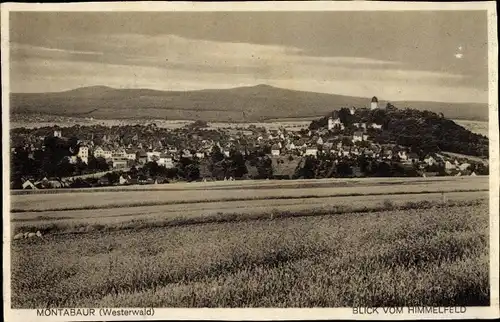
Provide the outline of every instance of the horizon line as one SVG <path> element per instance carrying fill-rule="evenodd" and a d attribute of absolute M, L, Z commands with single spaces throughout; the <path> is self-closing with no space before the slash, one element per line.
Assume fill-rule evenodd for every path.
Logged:
<path fill-rule="evenodd" d="M 65 90 L 40 92 L 10 92 L 9 95 L 14 94 L 50 94 L 63 93 L 75 91 L 82 89 L 99 88 L 105 88 L 113 90 L 144 90 L 162 92 L 181 92 L 185 93 L 190 92 L 215 91 L 233 90 L 238 89 L 247 88 L 266 87 L 288 91 L 319 94 L 364 99 L 371 99 L 371 97 L 376 96 L 379 101 L 390 103 L 393 102 L 428 102 L 433 103 L 456 104 L 474 104 L 489 105 L 489 102 L 465 101 L 461 102 L 426 100 L 420 100 L 408 99 L 398 100 L 380 99 L 380 96 L 376 95 L 370 96 L 355 96 L 342 94 L 322 92 L 294 89 L 287 88 L 261 83 L 254 85 L 245 85 L 232 87 L 218 88 L 189 89 L 183 90 L 161 89 L 156 89 L 141 87 L 134 88 L 134 87 L 119 88 L 107 85 L 93 85 L 83 86 Z"/>

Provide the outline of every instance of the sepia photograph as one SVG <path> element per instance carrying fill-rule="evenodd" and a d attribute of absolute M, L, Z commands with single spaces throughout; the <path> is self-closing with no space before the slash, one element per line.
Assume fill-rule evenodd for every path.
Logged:
<path fill-rule="evenodd" d="M 12 320 L 90 320 L 207 318 L 232 319 L 401 318 L 475 318 L 499 316 L 498 273 L 499 152 L 496 7 L 494 2 L 459 3 L 321 2 L 306 3 L 156 3 L 2 4 L 2 94 L 4 305 Z"/>

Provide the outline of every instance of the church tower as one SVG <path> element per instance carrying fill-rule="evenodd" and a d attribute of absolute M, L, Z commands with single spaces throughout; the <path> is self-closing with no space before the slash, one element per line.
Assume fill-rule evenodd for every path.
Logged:
<path fill-rule="evenodd" d="M 377 97 L 374 96 L 371 101 L 370 109 L 373 110 L 377 109 L 378 107 L 378 101 Z"/>

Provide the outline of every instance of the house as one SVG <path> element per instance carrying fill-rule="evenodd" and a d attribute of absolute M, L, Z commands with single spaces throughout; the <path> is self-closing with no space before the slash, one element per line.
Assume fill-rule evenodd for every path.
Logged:
<path fill-rule="evenodd" d="M 226 157 L 230 157 L 230 151 L 228 150 L 224 150 L 223 152 Z"/>
<path fill-rule="evenodd" d="M 359 131 L 355 131 L 353 135 L 352 140 L 353 143 L 363 141 L 363 132 Z"/>
<path fill-rule="evenodd" d="M 435 165 L 433 164 L 437 163 L 436 159 L 429 155 L 430 156 L 425 157 L 424 160 L 425 163 L 430 166 Z"/>
<path fill-rule="evenodd" d="M 370 126 L 371 128 L 376 129 L 382 129 L 382 125 L 381 124 L 371 123 Z"/>
<path fill-rule="evenodd" d="M 278 145 L 277 144 L 273 144 L 275 145 L 272 145 L 271 150 L 271 155 L 274 156 L 279 156 L 280 154 L 280 149 Z"/>
<path fill-rule="evenodd" d="M 139 163 L 144 164 L 147 162 L 148 158 L 147 153 L 144 151 L 140 151 L 136 153 L 136 157 L 139 162 Z"/>
<path fill-rule="evenodd" d="M 167 168 L 173 168 L 174 166 L 173 159 L 172 155 L 162 153 L 164 154 L 161 154 L 158 160 L 158 165 L 163 166 Z"/>
<path fill-rule="evenodd" d="M 147 158 L 147 162 L 156 162 L 160 158 L 161 152 L 159 151 L 148 151 L 147 153 L 146 151 Z"/>
<path fill-rule="evenodd" d="M 350 114 L 353 115 L 354 115 L 356 110 L 355 107 L 350 107 L 349 110 Z"/>
<path fill-rule="evenodd" d="M 182 152 L 181 157 L 186 158 L 192 158 L 193 156 L 193 155 L 190 150 L 186 149 L 185 148 Z"/>
<path fill-rule="evenodd" d="M 125 150 L 125 158 L 127 158 L 129 160 L 136 160 L 137 155 L 136 152 L 130 149 L 126 149 L 128 150 Z"/>
<path fill-rule="evenodd" d="M 456 168 L 456 166 L 454 164 L 447 160 L 446 162 L 445 160 L 445 170 L 451 170 Z"/>
<path fill-rule="evenodd" d="M 367 141 L 369 136 L 367 134 L 363 134 L 362 137 L 363 141 Z"/>
<path fill-rule="evenodd" d="M 322 138 L 320 136 L 316 142 L 318 145 L 323 145 L 323 143 L 324 143 Z"/>
<path fill-rule="evenodd" d="M 305 153 L 306 157 L 308 155 L 314 156 L 317 156 L 318 150 L 316 147 L 307 147 Z"/>
<path fill-rule="evenodd" d="M 112 153 L 111 149 L 107 148 L 103 148 L 103 153 L 102 157 L 105 159 L 112 159 Z"/>
<path fill-rule="evenodd" d="M 124 185 L 128 183 L 128 180 L 131 178 L 127 175 L 121 175 L 119 179 L 119 183 L 120 185 Z"/>
<path fill-rule="evenodd" d="M 399 150 L 398 155 L 401 161 L 407 161 L 408 159 L 408 154 L 407 156 L 406 151 L 400 151 Z"/>
<path fill-rule="evenodd" d="M 381 154 L 383 159 L 389 160 L 393 158 L 393 154 L 392 150 L 390 150 L 386 149 L 388 150 L 383 150 Z"/>
<path fill-rule="evenodd" d="M 115 159 L 120 159 L 125 158 L 127 154 L 125 150 L 121 148 L 113 151 L 112 152 L 112 158 Z"/>
<path fill-rule="evenodd" d="M 122 169 L 127 168 L 128 162 L 128 160 L 124 158 L 118 159 L 119 158 L 114 158 L 112 162 L 112 167 L 115 169 Z"/>
<path fill-rule="evenodd" d="M 104 150 L 101 146 L 97 146 L 94 148 L 94 152 L 93 154 L 95 158 L 102 157 L 104 157 Z"/>
<path fill-rule="evenodd" d="M 77 156 L 86 164 L 88 164 L 89 148 L 87 147 L 89 146 L 83 145 L 79 147 L 79 150 Z"/>
<path fill-rule="evenodd" d="M 60 130 L 55 130 L 54 133 L 54 135 L 52 136 L 60 138 L 62 137 L 62 131 Z"/>
<path fill-rule="evenodd" d="M 462 172 L 463 171 L 467 169 L 472 165 L 468 163 L 464 163 L 460 165 L 459 164 L 459 168 Z"/>
<path fill-rule="evenodd" d="M 201 159 L 205 157 L 205 154 L 201 152 L 198 152 L 194 155 L 199 159 Z"/>
<path fill-rule="evenodd" d="M 39 189 L 29 180 L 26 180 L 22 185 L 22 189 L 28 189 L 35 190 Z"/>
<path fill-rule="evenodd" d="M 333 117 L 329 117 L 328 120 L 328 130 L 331 130 L 335 128 L 336 127 L 340 127 L 342 130 L 344 127 L 340 119 L 340 118 L 333 119 Z"/>
<path fill-rule="evenodd" d="M 164 177 L 159 176 L 155 178 L 154 184 L 162 184 L 169 183 L 168 179 Z"/>

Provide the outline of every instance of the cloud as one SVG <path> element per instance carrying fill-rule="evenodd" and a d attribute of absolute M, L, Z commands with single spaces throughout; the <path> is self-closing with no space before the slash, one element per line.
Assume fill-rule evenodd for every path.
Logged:
<path fill-rule="evenodd" d="M 395 100 L 403 99 L 410 100 L 425 98 L 429 100 L 443 100 L 484 101 L 486 97 L 471 88 L 461 86 L 465 79 L 462 75 L 438 72 L 412 70 L 400 62 L 379 60 L 363 57 L 323 57 L 307 55 L 303 50 L 293 47 L 189 39 L 173 35 L 148 36 L 131 34 L 111 34 L 76 38 L 64 37 L 49 39 L 41 47 L 15 43 L 11 45 L 11 88 L 15 91 L 56 91 L 97 84 L 118 87 L 137 87 L 168 90 L 185 90 L 209 88 L 225 88 L 264 83 L 294 89 L 358 96 L 371 96 L 375 94 Z"/>

